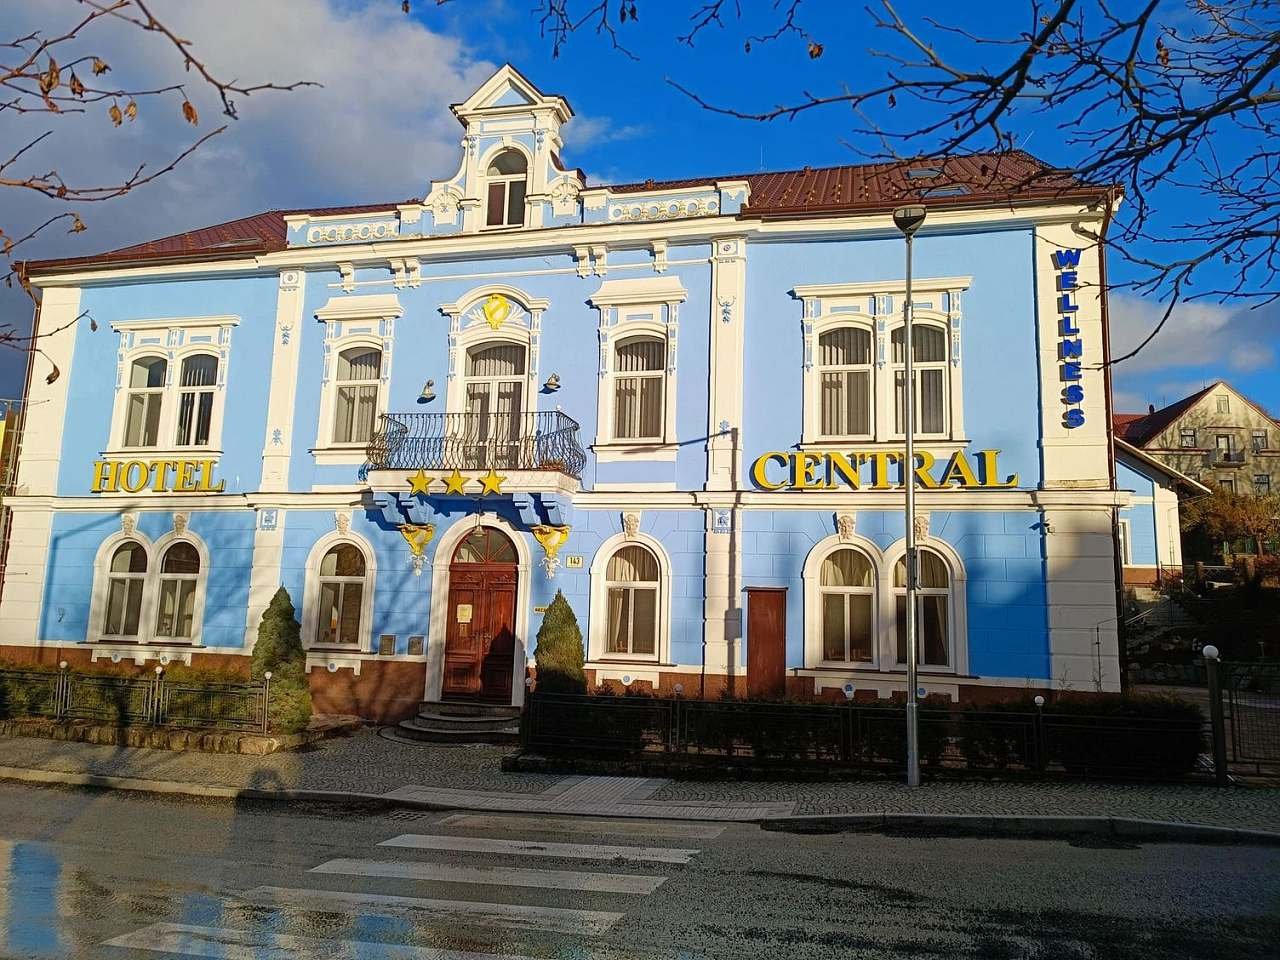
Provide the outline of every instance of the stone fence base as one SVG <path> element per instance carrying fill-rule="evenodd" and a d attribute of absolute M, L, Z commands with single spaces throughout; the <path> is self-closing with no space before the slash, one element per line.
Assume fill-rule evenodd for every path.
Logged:
<path fill-rule="evenodd" d="M 237 731 L 217 731 L 149 726 L 119 726 L 84 720 L 56 720 L 44 718 L 21 718 L 0 720 L 0 736 L 36 737 L 62 741 L 183 751 L 263 755 L 283 750 L 294 750 L 329 737 L 348 734 L 361 726 L 359 718 L 340 716 L 320 716 L 313 718 L 307 730 L 297 734 L 277 735 Z"/>

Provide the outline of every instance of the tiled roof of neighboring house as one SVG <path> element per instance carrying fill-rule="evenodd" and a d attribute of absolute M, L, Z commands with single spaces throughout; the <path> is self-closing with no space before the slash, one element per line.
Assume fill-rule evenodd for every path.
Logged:
<path fill-rule="evenodd" d="M 1161 433 L 1172 423 L 1222 381 L 1217 381 L 1201 390 L 1170 405 L 1146 414 L 1113 414 L 1113 424 L 1115 435 L 1136 446 L 1143 446 L 1150 440 Z"/>
<path fill-rule="evenodd" d="M 717 181 L 744 180 L 750 184 L 750 197 L 740 216 L 765 218 L 885 212 L 904 202 L 922 200 L 934 207 L 973 207 L 1013 201 L 1032 202 L 1092 198 L 1113 188 L 1082 183 L 1059 172 L 1022 150 L 948 158 L 938 158 L 774 172 L 607 185 L 616 194 L 712 185 Z M 275 210 L 96 255 L 28 262 L 23 267 L 27 272 L 53 268 L 162 262 L 183 259 L 207 259 L 265 253 L 286 248 L 285 215 L 323 216 L 386 211 L 408 200 L 381 204 L 293 210 Z"/>

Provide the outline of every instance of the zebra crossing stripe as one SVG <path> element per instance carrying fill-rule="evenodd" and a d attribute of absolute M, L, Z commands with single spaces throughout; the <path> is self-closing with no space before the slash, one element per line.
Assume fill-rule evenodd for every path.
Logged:
<path fill-rule="evenodd" d="M 553 858 L 686 864 L 701 851 L 694 849 L 684 849 L 547 842 L 490 838 L 411 834 L 405 834 L 383 841 L 379 846 L 458 852 L 484 853 L 507 856 L 515 855 Z"/>
<path fill-rule="evenodd" d="M 528 833 L 585 836 L 611 835 L 655 839 L 717 839 L 727 828 L 722 824 L 624 820 L 597 818 L 547 818 L 461 813 L 450 815 L 439 821 L 437 826 L 460 828 L 509 834 Z"/>
<path fill-rule="evenodd" d="M 497 867 L 464 866 L 451 864 L 340 858 L 325 862 L 309 871 L 317 873 L 495 886 L 508 886 L 643 895 L 652 894 L 668 878 L 655 876 L 512 868 L 507 866 Z"/>
<path fill-rule="evenodd" d="M 107 941 L 103 945 L 133 951 L 147 951 L 188 957 L 211 958 L 218 960 L 516 960 L 531 960 L 527 957 L 511 954 L 482 954 L 399 944 L 345 940 L 330 940 L 278 934 L 270 931 L 252 932 L 228 928 L 168 923 L 158 923 Z"/>
<path fill-rule="evenodd" d="M 411 913 L 415 919 L 425 914 L 434 922 L 446 924 L 477 924 L 525 931 L 597 936 L 606 932 L 625 914 L 612 912 L 473 901 L 457 901 L 339 891 L 262 886 L 244 893 L 241 898 L 249 903 L 309 910 L 337 912 Z"/>

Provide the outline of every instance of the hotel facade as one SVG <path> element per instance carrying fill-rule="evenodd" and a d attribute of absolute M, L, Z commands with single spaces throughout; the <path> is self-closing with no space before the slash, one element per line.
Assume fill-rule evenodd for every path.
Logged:
<path fill-rule="evenodd" d="M 298 610 L 317 709 L 388 720 L 412 714 L 422 700 L 465 698 L 521 704 L 543 611 L 561 590 L 581 623 L 590 677 L 669 692 L 887 697 L 904 691 L 903 476 L 904 245 L 889 216 L 895 205 L 923 201 L 930 214 L 916 241 L 913 291 L 921 688 L 961 701 L 1052 689 L 1117 690 L 1118 517 L 1131 495 L 1117 487 L 1109 426 L 1105 302 L 1096 237 L 1105 231 L 1111 189 L 1059 180 L 1024 181 L 1044 166 L 1026 153 L 595 187 L 560 161 L 560 129 L 573 111 L 505 66 L 454 111 L 463 128 L 458 173 L 426 186 L 422 199 L 324 210 L 275 211 L 93 257 L 26 264 L 26 278 L 41 291 L 40 345 L 61 376 L 31 381 L 0 616 L 5 659 L 79 663 L 243 665 L 270 597 L 283 583 Z"/>

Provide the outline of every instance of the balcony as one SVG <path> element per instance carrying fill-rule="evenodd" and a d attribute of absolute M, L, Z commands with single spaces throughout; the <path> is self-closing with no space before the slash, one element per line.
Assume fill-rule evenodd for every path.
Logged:
<path fill-rule="evenodd" d="M 1241 450 L 1214 449 L 1209 455 L 1211 465 L 1218 466 L 1242 466 L 1246 461 L 1245 451 Z"/>
<path fill-rule="evenodd" d="M 367 448 L 365 471 L 444 470 L 555 471 L 578 480 L 587 459 L 578 438 L 579 424 L 558 410 L 514 414 L 428 413 L 392 413 L 381 415 L 377 429 Z"/>

